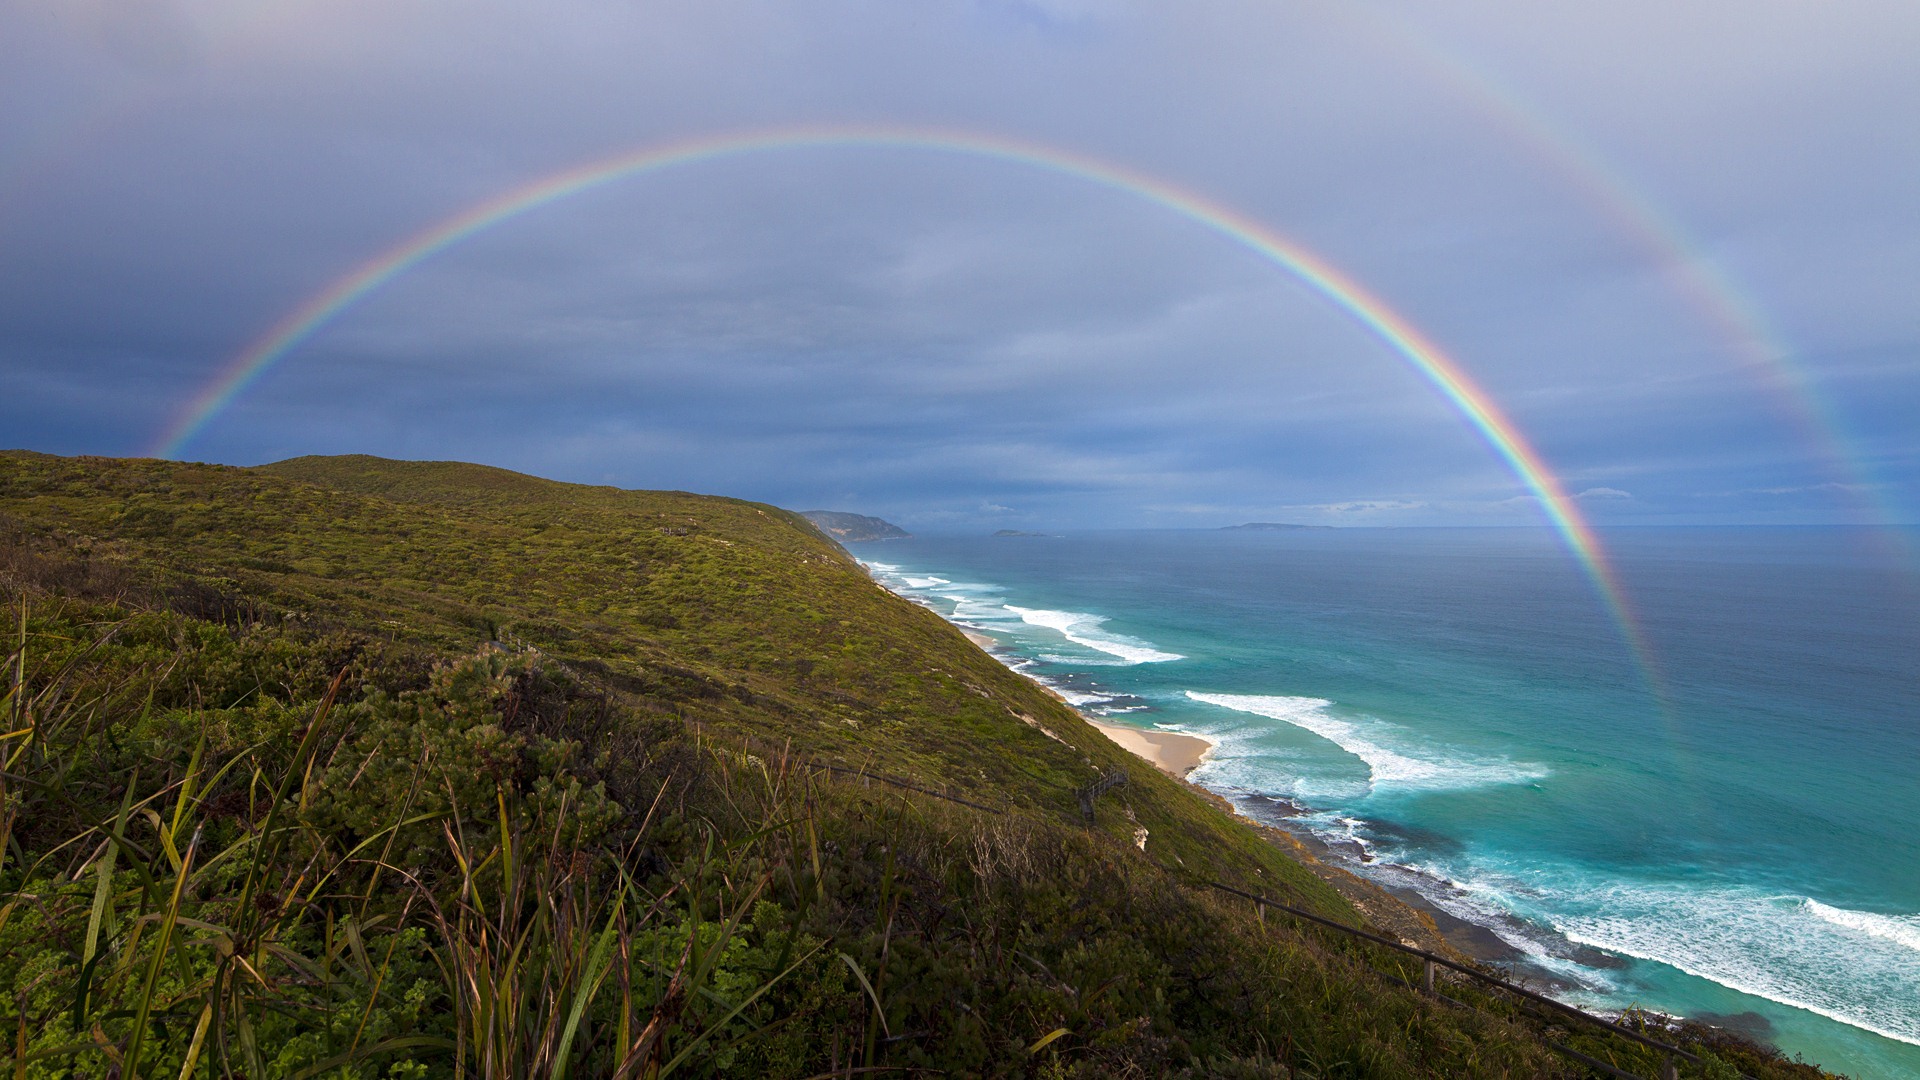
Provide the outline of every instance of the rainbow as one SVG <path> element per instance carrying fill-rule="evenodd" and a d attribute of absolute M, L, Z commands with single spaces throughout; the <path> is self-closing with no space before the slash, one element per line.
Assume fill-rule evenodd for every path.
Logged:
<path fill-rule="evenodd" d="M 1335 2 L 1318 5 L 1328 18 L 1354 26 L 1362 38 L 1394 48 L 1528 151 L 1533 163 L 1554 174 L 1564 187 L 1579 194 L 1589 208 L 1647 254 L 1666 276 L 1668 284 L 1722 341 L 1727 352 L 1767 386 L 1786 416 L 1867 519 L 1888 526 L 1906 519 L 1899 508 L 1874 493 L 1885 489 L 1868 470 L 1838 410 L 1793 359 L 1796 350 L 1755 301 L 1702 248 L 1687 230 L 1596 148 L 1540 111 L 1527 97 L 1482 65 L 1414 30 L 1370 4 Z M 1897 532 L 1887 531 L 1886 540 L 1897 541 Z"/>
<path fill-rule="evenodd" d="M 770 151 L 816 148 L 887 148 L 967 155 L 1023 165 L 1092 183 L 1149 201 L 1252 251 L 1301 282 L 1404 360 L 1448 401 L 1533 494 L 1545 516 L 1580 563 L 1657 692 L 1659 680 L 1648 649 L 1598 538 L 1550 468 L 1517 427 L 1443 350 L 1381 300 L 1324 259 L 1251 218 L 1163 180 L 1070 151 L 997 136 L 913 127 L 809 126 L 716 135 L 642 149 L 568 169 L 505 192 L 443 220 L 366 261 L 296 307 L 235 356 L 177 416 L 149 452 L 156 457 L 174 457 L 221 412 L 304 341 L 359 300 L 430 257 L 517 215 L 625 178 L 669 168 Z"/>

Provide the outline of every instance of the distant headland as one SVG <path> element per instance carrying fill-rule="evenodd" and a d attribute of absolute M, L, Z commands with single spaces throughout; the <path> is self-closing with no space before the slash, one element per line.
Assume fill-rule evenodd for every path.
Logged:
<path fill-rule="evenodd" d="M 816 510 L 801 512 L 801 516 L 834 539 L 843 542 L 861 542 L 911 538 L 911 534 L 897 526 L 877 517 L 835 511 Z"/>
<path fill-rule="evenodd" d="M 1059 538 L 1054 534 L 1044 533 L 1010 529 L 1001 529 L 991 535 L 996 538 Z"/>

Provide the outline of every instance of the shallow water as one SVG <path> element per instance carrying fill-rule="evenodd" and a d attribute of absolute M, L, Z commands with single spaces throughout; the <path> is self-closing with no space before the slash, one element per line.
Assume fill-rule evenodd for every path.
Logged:
<path fill-rule="evenodd" d="M 1060 688 L 1079 708 L 1125 722 L 1197 733 L 1219 745 L 1193 779 L 1228 795 L 1278 795 L 1309 808 L 1301 822 L 1376 858 L 1366 870 L 1499 933 L 1585 1005 L 1735 1015 L 1788 1051 L 1859 1076 L 1920 1076 L 1920 621 L 1915 584 L 1879 533 L 1842 529 L 1620 529 L 1602 536 L 1650 649 L 1643 665 L 1577 565 L 1545 529 L 1341 530 L 1272 532 L 1117 532 L 1050 538 L 927 538 L 854 546 L 885 584 L 1002 643 L 1005 660 Z"/>

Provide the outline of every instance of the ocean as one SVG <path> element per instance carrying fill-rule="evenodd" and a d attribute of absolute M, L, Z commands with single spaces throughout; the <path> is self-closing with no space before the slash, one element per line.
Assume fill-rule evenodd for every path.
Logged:
<path fill-rule="evenodd" d="M 1494 935 L 1516 969 L 1570 1001 L 1603 1011 L 1633 1007 L 1710 1018 L 1854 1077 L 1920 1077 L 1920 592 L 1905 560 L 1920 536 L 1847 528 L 1611 529 L 1600 534 L 1648 648 L 1639 658 L 1577 563 L 1548 529 L 1507 528 L 1097 532 L 1055 537 L 938 537 L 851 545 L 882 584 L 995 641 L 1002 661 L 1056 688 L 1081 710 L 1109 721 L 1200 734 L 1216 747 L 1190 779 L 1230 798 L 1243 813 L 1312 834 L 1370 878 Z"/>

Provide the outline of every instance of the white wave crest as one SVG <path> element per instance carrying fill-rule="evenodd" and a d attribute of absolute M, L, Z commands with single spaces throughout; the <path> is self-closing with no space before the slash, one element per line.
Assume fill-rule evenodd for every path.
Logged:
<path fill-rule="evenodd" d="M 1903 1042 L 1920 1046 L 1920 953 L 1911 946 L 1912 924 L 1900 919 L 1832 907 L 1804 897 L 1766 894 L 1752 889 L 1620 882 L 1578 898 L 1579 904 L 1598 914 L 1554 919 L 1555 927 L 1571 940 L 1661 963 L 1740 991 L 1799 1008 Z"/>
<path fill-rule="evenodd" d="M 1113 696 L 1108 694 L 1082 692 L 1055 685 L 1051 687 L 1070 705 L 1076 708 L 1084 709 L 1097 704 L 1112 702 Z"/>
<path fill-rule="evenodd" d="M 1343 718 L 1328 711 L 1332 703 L 1324 699 L 1292 696 L 1218 694 L 1187 691 L 1185 696 L 1203 703 L 1278 720 L 1325 738 L 1361 760 L 1367 766 L 1372 784 L 1430 788 L 1450 788 L 1531 782 L 1546 777 L 1547 771 L 1539 766 L 1503 761 L 1481 761 L 1406 752 L 1385 744 L 1392 736 L 1386 725 Z"/>
<path fill-rule="evenodd" d="M 1013 621 L 1002 605 L 989 601 L 984 601 L 969 595 L 947 594 L 954 603 L 952 619 L 993 624 L 1009 623 Z"/>
<path fill-rule="evenodd" d="M 1834 907 L 1809 898 L 1805 902 L 1808 911 L 1823 921 L 1872 937 L 1892 942 L 1911 950 L 1920 951 L 1920 915 L 1885 915 Z"/>
<path fill-rule="evenodd" d="M 1129 667 L 1138 662 L 1110 656 L 1096 658 L 1083 655 L 1074 656 L 1052 653 L 1039 653 L 1034 658 L 1045 663 L 1079 668 L 1096 667 Z"/>
<path fill-rule="evenodd" d="M 1057 631 L 1068 640 L 1087 648 L 1119 658 L 1129 664 L 1166 662 L 1183 659 L 1182 655 L 1158 650 L 1145 642 L 1100 630 L 1107 617 L 1087 613 L 1025 608 L 1009 604 L 1004 606 L 1027 624 Z"/>

